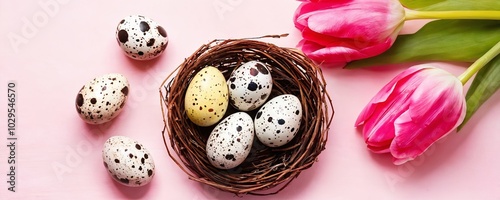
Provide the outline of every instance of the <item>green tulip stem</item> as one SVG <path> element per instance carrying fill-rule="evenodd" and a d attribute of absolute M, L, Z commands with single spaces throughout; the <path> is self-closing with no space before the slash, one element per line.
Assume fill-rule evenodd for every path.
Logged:
<path fill-rule="evenodd" d="M 499 42 L 489 50 L 482 56 L 478 59 L 469 67 L 468 67 L 466 71 L 457 78 L 463 83 L 461 84 L 465 85 L 468 81 L 468 80 L 490 61 L 497 56 L 500 52 L 500 42 Z"/>
<path fill-rule="evenodd" d="M 481 11 L 476 10 L 442 11 L 423 11 L 411 10 L 407 9 L 405 15 L 405 20 L 426 19 L 472 19 L 495 20 L 500 20 L 500 11 L 489 10 L 485 10 Z"/>

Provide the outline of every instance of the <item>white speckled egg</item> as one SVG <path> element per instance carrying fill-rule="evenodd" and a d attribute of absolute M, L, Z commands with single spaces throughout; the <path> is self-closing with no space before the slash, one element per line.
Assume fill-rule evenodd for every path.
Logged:
<path fill-rule="evenodd" d="M 297 133 L 300 127 L 302 115 L 302 108 L 300 100 L 295 95 L 286 94 L 275 97 L 263 105 L 257 113 L 254 120 L 255 126 L 255 132 L 258 139 L 265 145 L 271 147 L 280 147 L 291 141 Z"/>
<path fill-rule="evenodd" d="M 186 92 L 184 101 L 185 111 L 189 119 L 198 126 L 202 126 L 204 127 L 214 125 L 222 119 L 228 107 L 228 90 L 225 78 L 221 72 L 215 67 L 208 66 L 200 70 L 193 78 L 189 84 Z"/>
<path fill-rule="evenodd" d="M 255 109 L 259 107 L 266 102 L 272 90 L 273 83 L 271 74 L 270 72 L 264 63 L 257 61 L 251 61 L 242 65 L 234 70 L 231 74 L 226 84 L 229 86 L 229 91 L 230 103 L 237 109 L 243 111 L 250 111 Z"/>
<path fill-rule="evenodd" d="M 220 169 L 231 169 L 241 164 L 249 154 L 252 147 L 254 135 L 254 127 L 252 119 L 246 112 L 238 112 L 228 116 L 213 129 L 208 139 L 206 149 L 208 159 L 212 165 Z"/>
<path fill-rule="evenodd" d="M 127 99 L 129 88 L 130 87 L 127 79 L 122 74 L 112 73 L 101 76 L 95 78 L 83 86 L 78 93 L 75 102 L 76 109 L 80 117 L 86 122 L 90 124 L 101 124 L 109 121 L 116 117 L 121 111 Z"/>
<path fill-rule="evenodd" d="M 147 17 L 139 15 L 131 15 L 121 20 L 116 29 L 116 38 L 118 43 L 123 50 L 130 58 L 138 60 L 149 60 L 157 57 L 163 53 L 168 44 L 168 38 L 165 29 L 155 21 Z"/>
<path fill-rule="evenodd" d="M 113 136 L 106 141 L 102 152 L 102 156 L 104 165 L 113 179 L 126 186 L 136 187 L 148 184 L 152 179 L 155 173 L 155 165 L 152 157 L 148 150 L 141 144 L 134 140 L 124 136 Z"/>

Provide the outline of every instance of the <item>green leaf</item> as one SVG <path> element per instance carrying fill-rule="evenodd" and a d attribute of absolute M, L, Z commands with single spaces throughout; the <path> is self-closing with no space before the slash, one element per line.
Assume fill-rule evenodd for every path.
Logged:
<path fill-rule="evenodd" d="M 488 100 L 500 87 L 500 56 L 496 56 L 496 57 L 483 67 L 476 75 L 466 95 L 467 107 L 465 119 L 462 123 L 458 128 L 459 131 L 469 120 L 472 116 L 486 100 Z"/>
<path fill-rule="evenodd" d="M 500 10 L 500 0 L 400 0 L 401 4 L 410 9 L 419 10 L 435 11 L 468 10 Z"/>
<path fill-rule="evenodd" d="M 444 61 L 473 62 L 479 58 L 500 40 L 500 20 L 437 20 L 427 24 L 414 34 L 408 35 L 400 35 L 390 49 L 383 53 L 377 56 L 352 62 L 347 64 L 346 68 L 358 68 L 370 66 L 376 66 L 408 62 L 423 61 Z"/>

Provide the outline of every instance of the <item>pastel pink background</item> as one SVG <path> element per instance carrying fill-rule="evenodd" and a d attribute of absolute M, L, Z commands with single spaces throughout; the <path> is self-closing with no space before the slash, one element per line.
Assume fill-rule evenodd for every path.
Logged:
<path fill-rule="evenodd" d="M 389 155 L 374 155 L 367 150 L 358 130 L 353 127 L 357 115 L 374 94 L 387 82 L 409 65 L 352 70 L 336 69 L 324 69 L 328 92 L 332 97 L 336 112 L 326 148 L 311 169 L 305 171 L 278 195 L 263 197 L 245 196 L 241 198 L 191 181 L 169 158 L 162 142 L 161 131 L 163 127 L 158 90 L 162 80 L 201 45 L 217 38 L 239 38 L 272 34 L 291 33 L 287 38 L 264 40 L 286 47 L 294 47 L 300 39 L 300 33 L 293 27 L 292 16 L 299 3 L 291 0 L 220 0 L 92 1 L 58 0 L 9 1 L 1 0 L 0 5 L 0 70 L 0 125 L 0 199 L 181 199 L 190 200 L 215 199 L 500 199 L 500 125 L 498 116 L 500 112 L 500 96 L 495 94 L 460 133 L 450 135 L 415 161 L 401 166 L 394 166 Z M 75 97 L 81 86 L 94 77 L 111 72 L 123 73 L 129 79 L 131 86 L 130 96 L 124 110 L 118 118 L 103 126 L 86 125 L 78 116 L 74 107 Z M 108 175 L 102 164 L 101 151 L 104 140 L 115 135 L 125 135 L 141 142 L 152 152 L 156 165 L 156 175 L 149 185 L 139 188 L 128 188 L 115 183 Z M 167 29 L 170 40 L 166 53 L 153 61 L 141 62 L 128 59 L 117 45 L 114 34 L 117 23 L 124 17 L 131 14 L 141 14 L 153 18 Z M 8 155 L 6 126 L 7 104 L 6 90 L 9 79 L 17 83 L 18 135 L 17 154 L 17 193 L 7 191 Z M 457 75 L 465 69 L 463 63 L 439 63 L 441 67 Z M 9 38 L 13 33 L 26 38 L 26 43 L 11 45 Z M 408 23 L 403 31 L 410 32 L 417 29 L 422 23 Z M 33 23 L 36 32 L 22 33 L 27 23 Z M 58 173 L 54 166 L 65 166 L 67 171 Z M 227 10 L 216 10 L 213 5 L 221 6 Z M 54 3 L 47 9 L 41 4 Z"/>

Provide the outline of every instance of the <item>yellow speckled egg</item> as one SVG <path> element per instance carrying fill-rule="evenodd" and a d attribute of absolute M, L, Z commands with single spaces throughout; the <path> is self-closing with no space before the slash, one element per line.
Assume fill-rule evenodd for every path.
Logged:
<path fill-rule="evenodd" d="M 204 127 L 214 125 L 223 118 L 228 106 L 228 89 L 226 81 L 222 73 L 215 67 L 208 66 L 199 71 L 193 78 L 190 83 L 186 92 L 184 102 L 185 100 L 185 110 L 188 117 L 192 122 L 199 126 L 203 126 Z"/>

